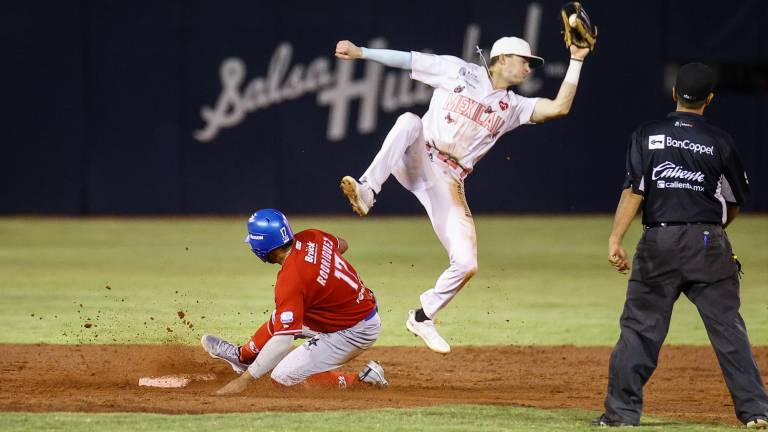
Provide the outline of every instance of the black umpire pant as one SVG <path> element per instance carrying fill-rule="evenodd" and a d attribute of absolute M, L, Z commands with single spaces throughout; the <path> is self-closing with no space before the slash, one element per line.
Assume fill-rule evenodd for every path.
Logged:
<path fill-rule="evenodd" d="M 704 324 L 733 400 L 737 417 L 744 423 L 754 416 L 768 415 L 768 399 L 752 352 L 744 322 L 739 313 L 740 304 L 738 270 L 731 256 L 731 246 L 723 229 L 717 225 L 693 224 L 647 228 L 638 244 L 629 281 L 625 306 L 620 320 L 621 336 L 610 357 L 608 390 L 605 402 L 606 415 L 613 420 L 631 424 L 639 424 L 643 403 L 643 387 L 656 368 L 660 349 L 667 334 L 674 304 L 682 292 L 695 304 Z"/>

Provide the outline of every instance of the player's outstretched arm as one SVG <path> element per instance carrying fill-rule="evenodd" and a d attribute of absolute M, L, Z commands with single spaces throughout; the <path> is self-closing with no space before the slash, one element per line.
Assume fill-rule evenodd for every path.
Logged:
<path fill-rule="evenodd" d="M 589 52 L 589 48 L 580 48 L 572 44 L 569 48 L 571 55 L 569 66 L 562 84 L 555 99 L 539 98 L 534 109 L 531 121 L 535 123 L 540 123 L 566 116 L 570 111 L 576 92 L 582 64 L 584 60 Z"/>
<path fill-rule="evenodd" d="M 394 67 L 407 70 L 411 70 L 411 53 L 409 52 L 385 49 L 375 49 L 355 46 L 355 44 L 347 40 L 337 42 L 335 54 L 336 58 L 353 60 L 354 59 L 363 59 L 375 61 L 389 67 Z"/>

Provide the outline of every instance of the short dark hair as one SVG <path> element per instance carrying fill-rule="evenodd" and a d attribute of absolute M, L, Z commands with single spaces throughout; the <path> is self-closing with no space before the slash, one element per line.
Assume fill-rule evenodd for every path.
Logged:
<path fill-rule="evenodd" d="M 682 107 L 689 109 L 698 109 L 705 105 L 707 101 L 706 98 L 701 100 L 689 101 L 680 96 L 676 88 L 675 90 L 677 99 L 677 103 Z"/>
<path fill-rule="evenodd" d="M 288 249 L 294 244 L 294 240 L 292 238 L 289 242 L 284 245 L 274 249 L 267 254 L 267 262 L 272 263 L 276 263 L 275 257 L 277 256 L 278 252 Z"/>

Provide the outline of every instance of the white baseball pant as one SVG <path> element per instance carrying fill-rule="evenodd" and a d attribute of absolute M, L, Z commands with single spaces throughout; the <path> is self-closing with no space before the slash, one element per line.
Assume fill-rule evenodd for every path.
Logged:
<path fill-rule="evenodd" d="M 271 378 L 278 383 L 288 387 L 301 383 L 311 376 L 316 374 L 333 370 L 338 368 L 356 357 L 375 343 L 380 334 L 381 324 L 380 316 L 376 313 L 371 319 L 361 321 L 350 328 L 331 333 L 319 333 L 315 336 L 294 349 L 281 360 L 271 373 Z"/>
<path fill-rule="evenodd" d="M 407 189 L 414 194 L 426 210 L 434 230 L 449 256 L 449 266 L 440 276 L 433 287 L 420 295 L 420 302 L 425 313 L 430 319 L 451 300 L 477 271 L 477 248 L 474 222 L 466 201 L 463 180 L 456 171 L 430 153 L 425 142 L 421 118 L 412 113 L 405 113 L 399 117 L 385 139 L 380 150 L 360 180 L 367 183 L 376 193 L 380 192 L 382 185 L 391 174 Z"/>

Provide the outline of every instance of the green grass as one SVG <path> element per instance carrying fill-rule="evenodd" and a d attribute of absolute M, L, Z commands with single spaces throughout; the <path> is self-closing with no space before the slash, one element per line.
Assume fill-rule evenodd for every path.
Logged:
<path fill-rule="evenodd" d="M 247 337 L 268 315 L 273 305 L 273 284 L 278 267 L 261 263 L 242 242 L 245 220 L 233 218 L 197 219 L 108 219 L 0 218 L 0 287 L 4 300 L 0 305 L 0 343 L 150 343 L 173 342 L 195 345 L 201 332 L 212 331 L 236 340 Z M 453 345 L 536 344 L 612 345 L 618 337 L 618 320 L 624 298 L 627 277 L 614 272 L 606 262 L 606 238 L 612 220 L 607 216 L 581 217 L 481 217 L 477 217 L 480 272 L 438 317 L 444 333 Z M 379 298 L 384 325 L 379 345 L 411 345 L 419 343 L 402 328 L 407 309 L 417 306 L 419 293 L 430 287 L 447 263 L 447 256 L 434 235 L 426 217 L 402 218 L 328 218 L 293 218 L 296 230 L 317 226 L 346 238 L 352 244 L 347 256 Z M 768 247 L 768 216 L 744 216 L 728 231 L 746 269 L 742 285 L 742 310 L 753 344 L 768 345 Z M 683 297 L 677 305 L 668 341 L 675 344 L 709 344 L 695 308 Z M 641 230 L 636 222 L 624 245 L 631 252 Z M 83 328 L 88 319 L 97 327 Z M 176 313 L 184 311 L 186 325 Z"/>
<path fill-rule="evenodd" d="M 62 431 L 102 430 L 136 432 L 143 431 L 181 431 L 186 432 L 219 430 L 286 431 L 328 432 L 351 431 L 439 431 L 444 432 L 485 431 L 489 432 L 562 430 L 567 431 L 595 431 L 588 422 L 600 413 L 578 410 L 541 410 L 528 408 L 460 405 L 412 409 L 389 409 L 358 411 L 339 411 L 320 413 L 264 413 L 209 415 L 107 414 L 88 414 L 56 413 L 48 415 L 37 415 L 14 413 L 0 414 L 0 429 L 36 432 L 41 430 Z M 696 424 L 652 418 L 643 418 L 643 426 L 632 430 L 667 431 L 733 431 L 733 427 Z"/>
<path fill-rule="evenodd" d="M 117 219 L 0 218 L 0 343 L 197 343 L 200 333 L 211 331 L 237 341 L 245 338 L 266 319 L 273 305 L 273 284 L 278 267 L 261 263 L 242 242 L 246 220 L 241 218 Z M 537 344 L 612 345 L 616 340 L 627 277 L 614 272 L 606 262 L 606 239 L 612 222 L 609 216 L 557 217 L 537 216 L 515 217 L 478 216 L 477 220 L 480 272 L 438 317 L 444 335 L 455 345 Z M 184 430 L 337 430 L 513 431 L 544 430 L 591 430 L 587 422 L 598 413 L 576 410 L 543 410 L 509 407 L 473 406 L 444 406 L 435 408 L 316 413 L 271 413 L 169 416 L 148 414 L 0 413 L 0 430 Z M 431 286 L 448 261 L 426 217 L 403 218 L 367 217 L 292 218 L 295 231 L 315 226 L 346 238 L 352 246 L 347 256 L 379 299 L 384 326 L 379 345 L 421 345 L 402 328 L 407 309 L 416 307 L 419 293 Z M 768 345 L 768 216 L 742 216 L 728 232 L 744 264 L 745 276 L 742 282 L 742 311 L 754 345 Z M 676 307 L 668 342 L 675 344 L 708 344 L 706 334 L 693 306 L 682 298 Z M 728 430 L 732 428 L 642 418 L 649 430 Z M 624 244 L 630 253 L 641 231 L 637 221 Z"/>

